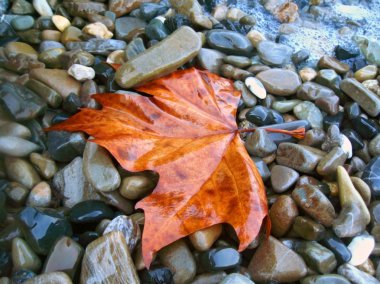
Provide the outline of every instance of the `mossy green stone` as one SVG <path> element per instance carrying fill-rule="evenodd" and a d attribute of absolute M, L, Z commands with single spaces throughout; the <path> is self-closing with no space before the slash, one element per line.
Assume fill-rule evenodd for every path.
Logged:
<path fill-rule="evenodd" d="M 26 207 L 16 216 L 19 223 L 25 239 L 35 252 L 43 255 L 47 255 L 51 248 L 58 239 L 63 236 L 72 236 L 72 229 L 68 220 L 53 210 L 49 209 L 43 211 L 30 207 Z"/>
<path fill-rule="evenodd" d="M 88 201 L 83 201 L 75 205 L 71 210 L 69 215 L 70 217 L 70 221 L 74 223 L 87 223 L 98 222 L 104 219 L 113 219 L 114 214 L 111 208 L 102 201 L 96 200 L 86 200 Z"/>
<path fill-rule="evenodd" d="M 195 31 L 189 27 L 183 26 L 172 34 L 159 43 L 145 51 L 135 58 L 122 65 L 116 72 L 116 80 L 119 85 L 124 88 L 129 88 L 134 86 L 168 74 L 176 70 L 176 69 L 196 56 L 201 48 L 201 39 Z"/>
<path fill-rule="evenodd" d="M 28 29 L 30 30 L 21 31 L 17 32 L 17 35 L 20 37 L 21 41 L 31 44 L 35 45 L 41 43 L 41 31 L 37 29 Z"/>
<path fill-rule="evenodd" d="M 25 85 L 28 88 L 38 94 L 41 98 L 47 102 L 47 104 L 53 108 L 58 108 L 61 104 L 63 99 L 62 99 L 61 95 L 51 88 L 39 81 L 34 79 L 29 79 Z"/>

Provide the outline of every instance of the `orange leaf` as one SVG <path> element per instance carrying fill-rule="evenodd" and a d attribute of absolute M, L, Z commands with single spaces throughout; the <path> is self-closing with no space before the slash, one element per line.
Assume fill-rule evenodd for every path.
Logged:
<path fill-rule="evenodd" d="M 47 130 L 84 131 L 94 137 L 93 141 L 106 148 L 124 168 L 130 171 L 152 170 L 158 172 L 160 177 L 157 186 L 151 195 L 137 203 L 136 207 L 145 210 L 145 224 L 142 241 L 143 255 L 145 264 L 148 268 L 156 252 L 167 245 L 198 230 L 220 223 L 228 223 L 233 226 L 240 241 L 239 251 L 244 250 L 258 234 L 263 220 L 268 213 L 264 185 L 257 169 L 247 152 L 239 136 L 235 117 L 240 95 L 234 88 L 231 81 L 210 73 L 192 69 L 177 72 L 137 88 L 141 92 L 152 95 L 152 97 L 120 94 L 99 94 L 92 96 L 103 106 L 102 110 L 84 109 L 63 123 L 53 126 Z"/>

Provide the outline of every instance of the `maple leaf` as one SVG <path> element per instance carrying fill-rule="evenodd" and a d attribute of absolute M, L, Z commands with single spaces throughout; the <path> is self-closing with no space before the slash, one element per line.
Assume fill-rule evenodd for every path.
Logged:
<path fill-rule="evenodd" d="M 136 207 L 145 210 L 145 223 L 142 241 L 144 264 L 149 267 L 155 253 L 165 246 L 196 231 L 220 223 L 227 223 L 233 226 L 240 242 L 239 251 L 244 250 L 258 234 L 263 220 L 268 212 L 264 184 L 256 167 L 248 154 L 240 137 L 235 117 L 240 96 L 239 92 L 234 89 L 231 81 L 205 71 L 193 69 L 178 71 L 137 88 L 137 91 L 151 95 L 152 97 L 123 94 L 99 94 L 92 96 L 104 107 L 100 110 L 84 109 L 64 122 L 47 129 L 50 130 L 83 131 L 94 137 L 92 141 L 106 148 L 124 168 L 130 171 L 152 170 L 159 173 L 159 181 L 153 193 L 137 203 Z"/>

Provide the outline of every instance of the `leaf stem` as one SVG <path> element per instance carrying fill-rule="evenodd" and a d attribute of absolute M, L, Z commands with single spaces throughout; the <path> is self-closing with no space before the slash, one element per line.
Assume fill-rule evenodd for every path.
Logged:
<path fill-rule="evenodd" d="M 287 130 L 271 128 L 262 128 L 268 132 L 280 133 L 292 136 L 293 137 L 299 139 L 304 139 L 305 135 L 305 128 L 302 127 L 294 130 Z M 247 129 L 238 129 L 237 132 L 240 133 L 253 132 L 258 128 L 251 128 Z"/>

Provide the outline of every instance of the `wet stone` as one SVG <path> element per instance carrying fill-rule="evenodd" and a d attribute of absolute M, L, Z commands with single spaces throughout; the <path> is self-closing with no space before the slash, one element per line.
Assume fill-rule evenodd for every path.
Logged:
<path fill-rule="evenodd" d="M 334 175 L 338 166 L 342 166 L 345 162 L 347 158 L 347 154 L 339 147 L 335 147 L 325 156 L 321 159 L 317 166 L 316 170 L 320 175 L 325 176 L 330 175 Z"/>
<path fill-rule="evenodd" d="M 281 193 L 287 190 L 293 186 L 296 182 L 299 176 L 299 174 L 294 170 L 288 167 L 279 165 L 275 165 L 271 170 L 271 182 L 273 189 L 276 193 Z"/>
<path fill-rule="evenodd" d="M 296 246 L 296 250 L 303 258 L 308 265 L 313 269 L 317 271 L 322 274 L 330 273 L 336 268 L 337 264 L 336 258 L 332 252 L 318 243 L 314 241 L 309 241 L 305 242 L 302 242 Z"/>
<path fill-rule="evenodd" d="M 292 282 L 297 281 L 307 275 L 307 268 L 305 263 L 301 257 L 296 253 L 271 236 L 262 243 L 256 251 L 251 260 L 248 267 L 248 271 L 254 282 L 267 282 L 271 281 L 282 282 Z"/>
<path fill-rule="evenodd" d="M 369 154 L 370 152 L 371 156 L 375 157 L 380 155 L 380 134 L 377 134 L 370 142 L 368 146 Z"/>
<path fill-rule="evenodd" d="M 52 192 L 49 184 L 45 182 L 41 182 L 34 186 L 29 195 L 27 201 L 27 205 L 33 207 L 49 207 L 50 204 L 52 200 Z"/>
<path fill-rule="evenodd" d="M 321 57 L 318 63 L 318 67 L 322 69 L 331 69 L 335 70 L 338 74 L 343 74 L 348 72 L 349 70 L 349 66 L 346 64 L 337 60 L 337 59 L 325 55 Z"/>
<path fill-rule="evenodd" d="M 268 92 L 274 95 L 285 96 L 289 96 L 296 93 L 297 89 L 302 83 L 300 79 L 296 73 L 292 71 L 274 68 L 266 71 L 261 72 L 257 74 L 256 78 L 261 81 L 267 91 Z"/>
<path fill-rule="evenodd" d="M 333 252 L 337 260 L 340 264 L 349 262 L 352 256 L 350 251 L 342 240 L 332 233 L 331 231 L 325 232 L 324 237 L 324 238 L 320 240 L 320 243 L 327 248 Z"/>
<path fill-rule="evenodd" d="M 119 17 L 121 18 L 117 18 L 115 22 L 115 26 L 116 38 L 119 39 L 130 41 L 136 33 L 140 32 L 140 31 L 144 30 L 147 25 L 145 21 L 138 18 L 132 17 Z"/>
<path fill-rule="evenodd" d="M 261 106 L 254 106 L 251 110 L 247 112 L 246 116 L 247 120 L 259 126 L 277 124 L 285 122 L 281 114 L 274 110 Z"/>
<path fill-rule="evenodd" d="M 23 269 L 28 270 L 35 272 L 38 272 L 41 267 L 41 261 L 34 251 L 31 248 L 23 239 L 15 237 L 12 241 L 12 261 L 14 270 L 19 270 Z"/>
<path fill-rule="evenodd" d="M 47 255 L 49 251 L 57 239 L 64 235 L 69 236 L 73 233 L 69 222 L 59 214 L 51 210 L 45 211 L 43 212 L 31 207 L 26 207 L 18 214 L 17 219 L 21 227 L 22 232 L 26 240 L 33 250 L 38 254 Z"/>
<path fill-rule="evenodd" d="M 45 284 L 52 283 L 67 284 L 71 284 L 73 283 L 69 276 L 66 273 L 62 272 L 53 272 L 49 273 L 44 273 L 34 277 L 22 283 L 27 284 Z"/>
<path fill-rule="evenodd" d="M 149 23 L 145 28 L 145 32 L 147 36 L 148 36 L 150 40 L 154 40 L 161 41 L 166 38 L 169 34 L 169 32 L 164 24 L 161 20 L 157 19 L 154 19 L 149 22 Z"/>
<path fill-rule="evenodd" d="M 217 248 L 207 251 L 200 253 L 198 258 L 200 266 L 206 271 L 219 271 L 223 270 L 236 268 L 240 265 L 241 261 L 241 257 L 238 251 L 232 248 L 225 247 L 227 248 Z"/>
<path fill-rule="evenodd" d="M 380 157 L 375 157 L 369 162 L 363 171 L 361 178 L 368 184 L 371 189 L 371 190 L 375 196 L 379 196 L 380 194 L 380 178 L 379 174 L 380 170 Z"/>
<path fill-rule="evenodd" d="M 25 86 L 40 96 L 47 104 L 53 108 L 57 108 L 61 105 L 62 101 L 62 99 L 61 95 L 51 88 L 39 81 L 33 79 L 29 79 L 26 83 Z"/>
<path fill-rule="evenodd" d="M 351 241 L 348 246 L 348 248 L 352 255 L 351 259 L 349 262 L 349 264 L 356 266 L 363 264 L 368 258 L 372 252 L 375 246 L 375 241 L 373 237 L 366 232 L 362 234 L 354 237 Z"/>
<path fill-rule="evenodd" d="M 83 134 L 79 133 L 72 133 L 64 131 L 49 131 L 48 134 L 47 141 L 48 151 L 52 158 L 57 161 L 62 162 L 67 162 L 80 155 L 83 153 L 85 146 L 85 138 Z"/>
<path fill-rule="evenodd" d="M 202 69 L 208 70 L 213 73 L 218 74 L 220 73 L 220 68 L 223 63 L 223 59 L 226 55 L 223 53 L 219 51 L 211 49 L 205 48 L 201 48 L 197 56 L 197 61 L 199 65 Z"/>
<path fill-rule="evenodd" d="M 18 16 L 20 17 L 13 18 L 11 22 L 12 27 L 17 31 L 22 31 L 27 30 L 33 27 L 34 23 L 34 21 L 33 17 L 29 16 Z"/>
<path fill-rule="evenodd" d="M 285 235 L 289 230 L 293 224 L 295 219 L 299 214 L 296 203 L 294 201 L 291 197 L 284 195 L 280 195 L 276 200 L 272 206 L 270 210 L 269 215 L 272 225 L 271 234 L 276 237 L 281 237 Z"/>
<path fill-rule="evenodd" d="M 29 270 L 20 270 L 12 273 L 11 279 L 11 283 L 18 284 L 24 283 L 28 280 L 34 278 L 36 275 L 37 274 Z"/>
<path fill-rule="evenodd" d="M 309 241 L 318 241 L 324 238 L 325 232 L 325 228 L 320 224 L 314 221 L 307 217 L 299 216 L 297 216 L 294 221 L 292 228 L 292 230 L 296 233 L 302 238 Z"/>
<path fill-rule="evenodd" d="M 86 223 L 91 223 L 98 222 L 103 219 L 109 219 L 113 217 L 113 212 L 111 208 L 102 201 L 98 200 L 87 200 L 79 203 L 73 206 L 70 211 L 69 216 L 71 222 L 79 224 Z"/>
<path fill-rule="evenodd" d="M 150 284 L 161 283 L 173 283 L 173 275 L 169 268 L 163 267 L 155 267 L 153 268 L 148 269 L 150 270 L 145 269 L 139 272 L 139 277 L 141 282 L 144 283 Z"/>
<path fill-rule="evenodd" d="M 352 126 L 353 124 L 353 129 L 364 139 L 371 139 L 377 135 L 380 131 L 379 127 L 372 121 L 363 117 L 359 116 L 357 116 L 351 120 Z"/>
<path fill-rule="evenodd" d="M 286 45 L 277 43 L 270 41 L 263 40 L 258 43 L 257 47 L 256 47 L 261 60 L 264 63 L 271 66 L 281 66 L 285 65 L 291 61 L 291 57 L 293 52 L 292 48 Z"/>
<path fill-rule="evenodd" d="M 254 160 L 255 165 L 257 168 L 259 172 L 261 177 L 262 177 L 263 181 L 265 181 L 269 178 L 271 174 L 269 169 L 267 165 L 266 164 L 263 159 L 256 157 L 252 157 L 253 162 Z"/>
<path fill-rule="evenodd" d="M 113 51 L 123 49 L 127 46 L 126 45 L 125 41 L 112 39 L 101 39 L 93 38 L 87 41 L 74 41 L 66 43 L 66 46 L 68 50 L 72 50 L 81 49 L 92 54 L 103 55 L 107 55 Z"/>
<path fill-rule="evenodd" d="M 30 189 L 38 183 L 40 182 L 40 178 L 38 174 L 31 164 L 26 160 L 20 158 L 10 157 L 6 157 L 5 160 L 6 171 L 9 178 L 10 179 L 17 182 L 21 184 L 27 188 Z"/>
<path fill-rule="evenodd" d="M 235 273 L 231 273 L 220 282 L 219 284 L 254 284 L 248 277 L 241 275 L 243 274 Z"/>
<path fill-rule="evenodd" d="M 339 275 L 335 274 L 327 274 L 325 275 L 321 275 L 309 276 L 303 279 L 302 278 L 301 284 L 323 284 L 327 283 L 336 284 L 348 284 L 352 283 L 345 278 Z"/>
<path fill-rule="evenodd" d="M 250 56 L 253 50 L 253 47 L 250 41 L 244 36 L 239 33 L 233 31 L 217 30 L 211 30 L 206 34 L 207 43 L 211 48 L 215 49 L 227 54 L 235 55 Z"/>
<path fill-rule="evenodd" d="M 335 92 L 336 95 L 341 96 L 342 92 L 340 89 L 340 84 L 342 80 L 340 76 L 332 69 L 323 69 L 319 71 L 318 72 L 317 76 L 315 79 L 316 83 L 327 87 L 331 89 Z"/>
<path fill-rule="evenodd" d="M 300 208 L 301 208 L 311 217 L 318 222 L 327 227 L 331 227 L 332 224 L 336 216 L 335 210 L 329 199 L 315 186 L 310 184 L 305 184 L 297 186 L 292 193 L 292 197 Z"/>
<path fill-rule="evenodd" d="M 275 152 L 277 148 L 276 144 L 269 138 L 266 132 L 266 130 L 262 129 L 257 129 L 255 132 L 248 135 L 245 145 L 247 150 L 251 155 L 262 158 L 267 156 Z"/>
<path fill-rule="evenodd" d="M 1 137 L 0 138 L 0 153 L 5 155 L 9 155 L 15 157 L 24 157 L 30 154 L 32 152 L 37 151 L 41 148 L 39 146 L 27 140 L 17 137 L 7 136 L 3 136 Z"/>
<path fill-rule="evenodd" d="M 346 129 L 342 131 L 342 135 L 343 134 L 348 138 L 351 143 L 353 151 L 354 150 L 360 150 L 364 148 L 364 143 L 362 139 L 356 131 L 352 129 Z"/>
<path fill-rule="evenodd" d="M 297 118 L 303 120 L 307 120 L 310 124 L 312 128 L 322 128 L 322 123 L 323 117 L 321 111 L 313 103 L 306 101 L 303 102 L 299 104 L 298 104 L 294 107 L 293 111 Z"/>
<path fill-rule="evenodd" d="M 272 107 L 275 110 L 281 113 L 287 113 L 293 110 L 293 108 L 303 101 L 295 99 L 293 100 L 287 100 L 277 101 L 273 102 Z"/>
<path fill-rule="evenodd" d="M 349 264 L 344 264 L 340 266 L 339 266 L 337 270 L 337 273 L 343 276 L 347 279 L 352 283 L 361 283 L 374 284 L 378 284 L 379 282 L 377 279 L 370 275 Z"/>
<path fill-rule="evenodd" d="M 144 44 L 143 40 L 140 38 L 134 38 L 128 45 L 125 51 L 125 56 L 126 60 L 131 60 L 136 57 L 140 54 L 144 52 L 146 50 Z"/>

